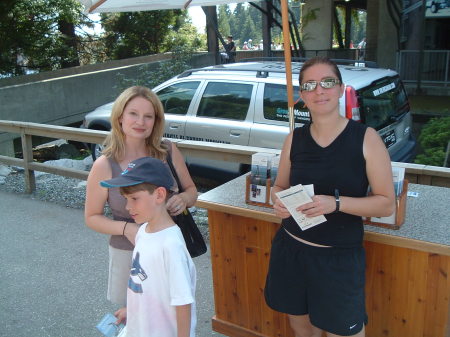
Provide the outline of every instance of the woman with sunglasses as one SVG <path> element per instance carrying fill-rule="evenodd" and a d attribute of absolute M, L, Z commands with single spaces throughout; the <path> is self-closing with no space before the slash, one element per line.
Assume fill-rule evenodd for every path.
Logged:
<path fill-rule="evenodd" d="M 297 337 L 321 337 L 324 330 L 328 336 L 365 336 L 364 327 L 367 322 L 365 307 L 365 255 L 363 245 L 363 216 L 388 216 L 394 212 L 394 192 L 390 159 L 383 142 L 375 130 L 360 123 L 347 119 L 339 113 L 339 100 L 345 89 L 338 66 L 327 58 L 316 57 L 305 62 L 300 72 L 300 95 L 310 112 L 312 122 L 296 129 L 287 136 L 282 149 L 278 173 L 272 192 L 275 213 L 282 219 L 282 226 L 273 239 L 270 261 L 265 290 L 266 302 L 272 309 L 289 314 L 289 322 Z M 299 184 L 313 184 L 315 194 L 309 203 L 299 206 L 296 210 L 308 217 L 324 215 L 327 221 L 302 231 L 275 193 Z"/>

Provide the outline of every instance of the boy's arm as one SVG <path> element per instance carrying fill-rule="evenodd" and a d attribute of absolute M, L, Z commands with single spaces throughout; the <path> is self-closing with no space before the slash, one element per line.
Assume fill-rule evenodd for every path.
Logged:
<path fill-rule="evenodd" d="M 176 310 L 177 330 L 177 337 L 189 337 L 190 335 L 191 323 L 191 304 L 188 304 L 184 305 L 176 306 Z"/>

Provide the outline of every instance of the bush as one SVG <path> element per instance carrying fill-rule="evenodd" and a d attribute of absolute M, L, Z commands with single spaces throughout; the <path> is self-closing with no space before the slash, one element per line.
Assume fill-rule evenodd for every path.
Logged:
<path fill-rule="evenodd" d="M 129 78 L 121 73 L 117 73 L 118 85 L 114 87 L 119 93 L 129 87 L 137 85 L 147 87 L 151 89 L 176 75 L 177 75 L 191 68 L 189 64 L 193 54 L 193 48 L 179 46 L 174 48 L 172 51 L 172 58 L 169 60 L 160 62 L 156 69 L 153 64 L 146 64 L 139 67 L 139 75 L 134 78 Z"/>
<path fill-rule="evenodd" d="M 447 147 L 450 140 L 450 116 L 445 117 L 433 118 L 425 124 L 420 134 L 418 141 L 423 150 L 424 153 L 417 155 L 414 163 L 437 166 L 443 166 L 445 159 Z"/>

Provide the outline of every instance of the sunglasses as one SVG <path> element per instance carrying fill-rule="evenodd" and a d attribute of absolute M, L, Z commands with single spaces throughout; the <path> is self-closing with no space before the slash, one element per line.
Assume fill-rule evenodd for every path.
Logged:
<path fill-rule="evenodd" d="M 325 78 L 318 82 L 319 81 L 310 81 L 303 83 L 300 87 L 301 91 L 305 91 L 310 92 L 315 90 L 319 83 L 321 87 L 325 89 L 330 89 L 341 83 L 340 82 L 339 79 L 335 78 Z"/>

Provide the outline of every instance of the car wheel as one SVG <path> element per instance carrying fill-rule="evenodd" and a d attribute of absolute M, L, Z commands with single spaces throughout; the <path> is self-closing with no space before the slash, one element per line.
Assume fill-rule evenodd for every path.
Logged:
<path fill-rule="evenodd" d="M 431 11 L 432 13 L 436 13 L 438 10 L 437 6 L 434 2 L 431 6 Z"/>
<path fill-rule="evenodd" d="M 90 144 L 91 155 L 94 161 L 99 157 L 101 156 L 103 150 L 103 146 L 100 144 Z"/>

